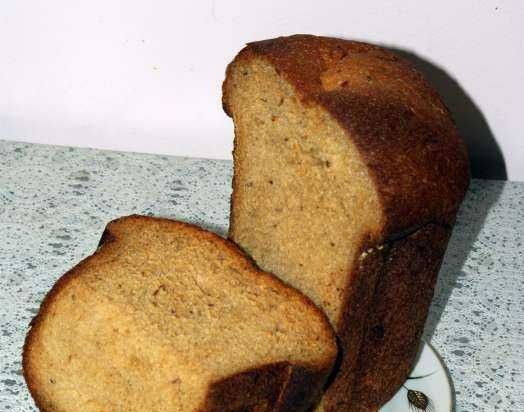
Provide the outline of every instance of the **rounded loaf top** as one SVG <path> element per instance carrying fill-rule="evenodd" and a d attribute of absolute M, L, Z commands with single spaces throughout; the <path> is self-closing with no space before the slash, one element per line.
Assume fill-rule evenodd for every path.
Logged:
<path fill-rule="evenodd" d="M 228 101 L 230 68 L 246 59 L 261 58 L 269 62 L 282 77 L 292 85 L 304 105 L 317 105 L 326 110 L 343 128 L 359 152 L 374 182 L 381 201 L 386 221 L 382 235 L 384 239 L 394 238 L 429 222 L 448 224 L 452 222 L 469 183 L 469 166 L 465 144 L 460 137 L 449 112 L 435 90 L 429 85 L 422 75 L 405 60 L 387 49 L 366 43 L 308 35 L 296 35 L 250 43 L 239 53 L 228 68 L 223 88 L 223 105 L 227 114 L 234 115 Z"/>

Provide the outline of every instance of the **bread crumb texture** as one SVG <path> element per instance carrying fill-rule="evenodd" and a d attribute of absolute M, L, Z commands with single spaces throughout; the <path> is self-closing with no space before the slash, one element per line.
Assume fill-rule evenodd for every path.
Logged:
<path fill-rule="evenodd" d="M 232 90 L 230 103 L 234 109 L 235 131 L 236 135 L 234 205 L 231 228 L 233 240 L 239 244 L 265 269 L 283 275 L 286 280 L 310 297 L 324 310 L 334 324 L 339 316 L 342 302 L 349 259 L 357 253 L 364 236 L 379 230 L 382 218 L 379 200 L 368 172 L 347 135 L 328 113 L 316 106 L 302 104 L 293 89 L 266 60 L 255 58 L 239 64 L 231 73 L 230 86 Z"/>

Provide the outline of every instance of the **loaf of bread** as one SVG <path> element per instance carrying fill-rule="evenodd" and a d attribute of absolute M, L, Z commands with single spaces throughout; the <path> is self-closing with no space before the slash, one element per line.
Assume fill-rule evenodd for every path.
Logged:
<path fill-rule="evenodd" d="M 337 350 L 334 334 L 324 314 L 305 297 L 270 274 L 260 271 L 231 243 L 211 233 L 190 225 L 164 219 L 133 216 L 115 220 L 106 227 L 99 250 L 61 278 L 46 297 L 27 337 L 23 357 L 24 375 L 38 407 L 45 412 L 146 412 L 303 411 L 319 396 L 336 356 Z"/>
<path fill-rule="evenodd" d="M 399 389 L 413 366 L 438 273 L 457 210 L 469 183 L 469 171 L 466 150 L 448 111 L 437 94 L 407 62 L 385 49 L 368 44 L 331 38 L 297 35 L 252 43 L 242 50 L 228 67 L 223 89 L 223 106 L 235 124 L 234 175 L 229 237 L 251 255 L 261 268 L 274 273 L 310 297 L 327 315 L 336 331 L 342 350 L 342 358 L 336 376 L 321 400 L 324 411 L 362 412 L 375 411 Z"/>

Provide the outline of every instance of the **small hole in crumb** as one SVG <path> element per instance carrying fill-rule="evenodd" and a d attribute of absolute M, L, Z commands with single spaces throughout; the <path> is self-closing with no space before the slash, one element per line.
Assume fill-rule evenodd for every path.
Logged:
<path fill-rule="evenodd" d="M 283 106 L 282 105 L 284 102 L 284 98 L 281 98 L 278 104 L 279 106 Z"/>
<path fill-rule="evenodd" d="M 260 98 L 260 100 L 267 103 L 267 99 L 265 98 Z"/>
<path fill-rule="evenodd" d="M 340 85 L 340 87 L 345 88 L 348 86 L 348 81 L 343 81 Z"/>
<path fill-rule="evenodd" d="M 277 120 L 277 116 L 273 115 L 271 117 L 271 121 L 273 122 Z"/>
<path fill-rule="evenodd" d="M 383 325 L 375 325 L 375 326 L 371 328 L 371 330 L 372 338 L 381 339 L 384 337 L 384 333 L 385 333 Z"/>
<path fill-rule="evenodd" d="M 53 378 L 49 378 L 51 379 L 49 380 L 51 384 L 55 384 L 56 382 Z"/>
<path fill-rule="evenodd" d="M 273 180 L 269 180 L 268 183 L 272 185 L 273 185 L 274 181 L 273 183 Z"/>
<path fill-rule="evenodd" d="M 241 73 L 245 76 L 248 75 L 248 71 L 246 70 L 245 70 Z"/>
<path fill-rule="evenodd" d="M 331 162 L 328 160 L 326 160 L 325 163 L 326 168 L 329 168 L 331 166 Z"/>
<path fill-rule="evenodd" d="M 335 245 L 335 243 L 334 242 L 330 242 L 330 244 L 333 248 Z"/>
<path fill-rule="evenodd" d="M 166 288 L 164 284 L 162 284 L 153 292 L 153 296 L 157 296 L 158 294 L 161 290 L 164 291 L 166 290 Z"/>

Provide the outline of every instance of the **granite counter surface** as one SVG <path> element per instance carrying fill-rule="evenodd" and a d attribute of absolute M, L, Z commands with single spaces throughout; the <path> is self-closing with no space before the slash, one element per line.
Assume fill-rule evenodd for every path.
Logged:
<path fill-rule="evenodd" d="M 223 234 L 227 228 L 232 171 L 231 162 L 47 146 L 0 141 L 0 412 L 11 411 L 27 412 L 36 410 L 25 385 L 21 370 L 21 350 L 29 322 L 36 313 L 43 297 L 59 276 L 95 250 L 105 224 L 113 218 L 135 213 L 176 218 L 198 224 Z M 454 383 L 457 412 L 499 411 L 524 412 L 524 183 L 496 181 L 474 180 L 459 214 L 440 275 L 425 334 L 444 360 Z"/>

